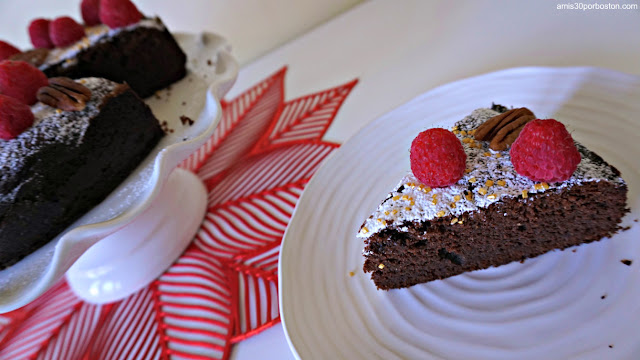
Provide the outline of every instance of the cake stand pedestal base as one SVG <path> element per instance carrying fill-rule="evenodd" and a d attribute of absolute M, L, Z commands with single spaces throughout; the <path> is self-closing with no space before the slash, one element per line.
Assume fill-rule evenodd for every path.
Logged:
<path fill-rule="evenodd" d="M 99 304 L 120 300 L 140 290 L 163 273 L 182 253 L 189 244 L 199 228 L 207 208 L 207 192 L 204 185 L 198 177 L 190 172 L 177 168 L 170 175 L 160 193 L 147 210 L 128 225 L 98 242 L 82 255 L 66 273 L 67 280 L 74 293 L 87 302 Z"/>

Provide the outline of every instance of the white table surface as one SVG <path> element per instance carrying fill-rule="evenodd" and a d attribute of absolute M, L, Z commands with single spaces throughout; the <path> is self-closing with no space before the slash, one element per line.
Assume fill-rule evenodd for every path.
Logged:
<path fill-rule="evenodd" d="M 356 77 L 361 80 L 346 100 L 326 136 L 327 140 L 343 142 L 371 120 L 435 86 L 463 78 L 505 68 L 524 66 L 597 66 L 640 75 L 640 10 L 558 10 L 556 5 L 566 3 L 560 0 L 524 1 L 408 1 L 372 1 L 361 4 L 325 23 L 328 18 L 352 6 L 357 1 L 337 0 L 314 2 L 310 0 L 228 1 L 184 0 L 184 6 L 170 5 L 168 0 L 136 0 L 142 10 L 156 9 L 171 29 L 194 32 L 200 30 L 217 31 L 231 40 L 242 67 L 236 84 L 228 96 L 233 97 L 283 66 L 289 65 L 285 90 L 288 99 L 341 84 Z M 287 359 L 292 357 L 285 339 L 283 329 L 280 324 L 234 346 L 231 359 Z M 0 39 L 28 42 L 14 28 L 24 29 L 33 16 L 24 17 L 24 11 L 13 8 L 23 4 L 52 2 L 29 0 L 1 0 L 0 5 Z M 49 15 L 55 8 L 76 10 L 77 5 L 64 7 L 66 1 L 55 1 L 47 11 L 38 11 L 38 16 L 55 16 L 66 11 Z M 213 12 L 227 7 L 237 8 L 228 16 Z M 615 4 L 638 3 L 633 1 L 610 1 Z M 304 35 L 299 35 L 317 24 L 322 24 Z"/>

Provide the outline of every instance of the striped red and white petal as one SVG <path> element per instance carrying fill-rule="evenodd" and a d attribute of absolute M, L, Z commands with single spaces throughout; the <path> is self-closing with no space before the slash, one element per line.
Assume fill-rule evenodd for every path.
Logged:
<path fill-rule="evenodd" d="M 114 305 L 109 315 L 92 342 L 92 346 L 87 354 L 89 359 L 119 359 L 123 358 L 142 359 L 177 358 L 196 359 L 226 359 L 229 355 L 232 332 L 234 324 L 232 295 L 228 285 L 229 269 L 219 261 L 204 254 L 192 245 L 164 274 L 149 287 Z"/>
<path fill-rule="evenodd" d="M 287 68 L 284 68 L 266 80 L 230 102 L 226 104 L 221 121 L 210 140 L 211 144 L 204 144 L 211 147 L 208 159 L 198 170 L 199 176 L 203 179 L 208 179 L 222 174 L 224 170 L 228 168 L 244 157 L 255 145 L 269 127 L 282 105 L 284 96 L 284 76 Z"/>
<path fill-rule="evenodd" d="M 281 111 L 277 112 L 261 138 L 252 151 L 217 175 L 206 179 L 206 183 L 209 190 L 209 209 L 195 243 L 205 254 L 226 260 L 228 266 L 236 271 L 236 277 L 231 279 L 237 306 L 236 324 L 232 341 L 239 341 L 278 322 L 280 318 L 277 307 L 277 260 L 281 241 L 296 204 L 306 184 L 322 162 L 339 145 L 320 141 L 347 96 L 357 82 L 353 81 L 345 85 L 288 102 Z M 215 161 L 216 154 L 208 161 Z"/>
<path fill-rule="evenodd" d="M 140 291 L 122 301 L 114 303 L 107 317 L 98 332 L 94 335 L 87 353 L 88 359 L 122 359 L 126 358 L 145 359 L 158 359 L 163 352 L 158 332 L 160 325 L 156 320 L 157 312 L 153 295 L 153 287 L 151 286 Z"/>
<path fill-rule="evenodd" d="M 271 151 L 248 157 L 227 171 L 222 179 L 214 183 L 209 183 L 209 209 L 202 226 L 196 237 L 196 244 L 211 255 L 223 258 L 230 257 L 240 253 L 250 252 L 258 248 L 280 242 L 299 196 L 304 186 L 322 162 L 338 145 L 324 142 L 300 142 L 274 147 Z"/>
<path fill-rule="evenodd" d="M 167 272 L 156 281 L 156 306 L 160 311 L 158 319 L 163 325 L 163 332 L 169 352 L 179 358 L 223 359 L 228 358 L 235 319 L 234 314 L 235 303 L 232 298 L 230 277 L 233 272 L 224 263 L 201 252 L 193 245 L 185 253 Z"/>
<path fill-rule="evenodd" d="M 273 117 L 278 111 L 284 100 L 284 83 L 287 67 L 283 67 L 271 76 L 257 84 L 229 102 L 222 100 L 221 103 L 223 110 L 221 119 L 212 136 L 202 147 L 183 162 L 180 167 L 196 172 L 200 171 L 201 178 L 209 178 L 216 175 L 235 159 L 242 155 L 245 148 L 252 148 L 271 122 Z M 215 151 L 218 161 L 207 161 Z M 251 121 L 243 122 L 248 117 Z M 207 164 L 204 170 L 202 167 Z M 227 145 L 223 145 L 226 141 Z"/>
<path fill-rule="evenodd" d="M 320 92 L 302 97 L 286 102 L 278 115 L 278 119 L 274 122 L 255 148 L 254 152 L 264 151 L 264 149 L 290 142 L 297 142 L 306 140 L 315 141 L 321 140 L 331 124 L 339 109 L 353 88 L 357 83 L 357 79 L 348 83 Z"/>
<path fill-rule="evenodd" d="M 277 305 L 277 262 L 281 241 L 296 204 L 306 184 L 322 162 L 339 145 L 318 141 L 297 141 L 271 147 L 267 151 L 250 156 L 226 171 L 223 178 L 209 183 L 209 210 L 194 243 L 202 252 L 210 256 L 225 260 L 229 267 L 235 271 L 232 287 L 238 290 L 234 292 L 236 305 L 236 324 L 232 341 L 239 341 L 280 321 Z"/>
<path fill-rule="evenodd" d="M 7 343 L 12 337 L 19 327 L 21 323 L 25 321 L 28 317 L 35 309 L 34 303 L 29 304 L 21 308 L 5 314 L 0 314 L 0 349 L 4 348 L 5 343 Z"/>
<path fill-rule="evenodd" d="M 63 281 L 49 291 L 30 305 L 29 316 L 21 322 L 10 339 L 2 344 L 2 350 L 0 350 L 0 359 L 81 359 L 85 354 L 89 344 L 88 339 L 92 339 L 108 311 L 109 306 L 103 306 L 88 304 L 77 298 Z"/>
<path fill-rule="evenodd" d="M 238 291 L 236 300 L 238 304 L 236 317 L 237 321 L 232 342 L 238 342 L 279 322 L 280 320 L 278 304 L 278 285 L 277 267 L 280 248 L 280 243 L 257 249 L 253 252 L 237 255 L 231 265 L 237 271 L 238 285 Z"/>

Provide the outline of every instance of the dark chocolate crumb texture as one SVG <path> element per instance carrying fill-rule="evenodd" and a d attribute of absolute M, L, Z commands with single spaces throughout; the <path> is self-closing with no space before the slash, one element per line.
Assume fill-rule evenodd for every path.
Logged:
<path fill-rule="evenodd" d="M 35 118 L 34 124 L 14 139 L 0 141 L 0 268 L 4 268 L 18 261 L 54 238 L 76 220 L 100 202 L 128 176 L 156 145 L 164 134 L 150 109 L 129 86 L 100 78 L 85 78 L 77 81 L 90 89 L 91 97 L 81 111 L 63 111 L 41 103 L 35 104 L 32 108 Z"/>
<path fill-rule="evenodd" d="M 506 108 L 494 105 L 491 109 L 477 109 L 456 124 L 452 130 L 460 140 L 467 156 L 466 169 L 463 177 L 453 185 L 441 188 L 431 188 L 421 183 L 412 173 L 408 173 L 361 227 L 357 236 L 365 241 L 364 258 L 364 272 L 370 272 L 375 285 L 381 289 L 402 288 L 471 271 L 523 260 L 554 250 L 599 240 L 616 232 L 621 219 L 627 211 L 625 207 L 627 187 L 618 170 L 604 161 L 601 157 L 576 142 L 576 146 L 582 158 L 571 178 L 565 181 L 549 183 L 533 181 L 516 173 L 510 159 L 509 151 L 494 151 L 489 148 L 489 142 L 474 140 L 475 130 L 487 120 L 503 112 Z"/>

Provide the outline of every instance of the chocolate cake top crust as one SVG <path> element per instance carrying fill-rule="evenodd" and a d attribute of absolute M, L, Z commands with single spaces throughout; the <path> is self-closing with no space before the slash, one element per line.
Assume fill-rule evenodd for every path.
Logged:
<path fill-rule="evenodd" d="M 92 96 L 83 110 L 70 112 L 57 110 L 50 106 L 38 103 L 31 107 L 35 117 L 33 126 L 26 130 L 14 139 L 8 140 L 0 140 L 0 201 L 8 201 L 13 197 L 24 183 L 29 182 L 29 178 L 24 179 L 22 175 L 33 162 L 34 158 L 41 149 L 53 144 L 62 144 L 76 146 L 82 143 L 85 132 L 89 126 L 90 120 L 98 114 L 105 99 L 113 93 L 117 86 L 124 86 L 109 80 L 100 78 L 83 78 L 78 81 L 91 90 Z"/>
<path fill-rule="evenodd" d="M 124 32 L 130 32 L 139 28 L 151 28 L 163 31 L 167 29 L 160 19 L 156 18 L 145 18 L 134 24 L 124 27 L 112 29 L 106 25 L 102 24 L 85 28 L 86 36 L 79 41 L 67 47 L 52 49 L 44 61 L 39 67 L 43 71 L 60 64 L 62 68 L 66 68 L 70 66 L 75 65 L 78 61 L 76 57 L 79 53 L 97 44 L 110 41 L 114 37 Z"/>
<path fill-rule="evenodd" d="M 598 156 L 581 145 L 576 143 L 582 159 L 572 177 L 567 181 L 547 184 L 533 181 L 516 173 L 510 160 L 509 151 L 492 151 L 486 142 L 475 141 L 470 133 L 491 117 L 498 115 L 498 111 L 482 108 L 475 111 L 454 125 L 454 132 L 461 141 L 467 157 L 467 170 L 462 178 L 456 184 L 442 188 L 430 188 L 424 185 L 409 172 L 383 202 L 363 224 L 358 234 L 359 238 L 368 238 L 384 229 L 390 228 L 402 232 L 408 231 L 407 222 L 423 221 L 450 215 L 456 217 L 466 213 L 472 213 L 506 198 L 519 198 L 526 202 L 530 193 L 556 192 L 588 182 L 598 182 L 604 180 L 621 186 L 625 184 L 618 171 L 605 162 Z"/>

